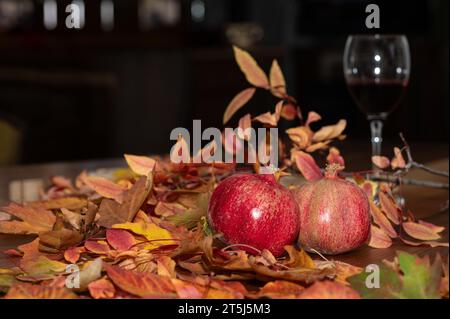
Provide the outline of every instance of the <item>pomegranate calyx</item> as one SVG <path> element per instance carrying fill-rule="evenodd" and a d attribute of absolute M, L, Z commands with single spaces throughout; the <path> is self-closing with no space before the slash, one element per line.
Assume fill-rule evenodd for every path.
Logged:
<path fill-rule="evenodd" d="M 345 168 L 341 165 L 336 163 L 334 163 L 326 166 L 325 173 L 325 177 L 328 178 L 334 179 L 338 177 L 339 172 L 340 172 Z"/>

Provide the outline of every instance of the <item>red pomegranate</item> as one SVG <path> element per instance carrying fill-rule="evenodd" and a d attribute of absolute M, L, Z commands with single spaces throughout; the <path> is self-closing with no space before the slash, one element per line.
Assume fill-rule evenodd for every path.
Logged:
<path fill-rule="evenodd" d="M 299 207 L 300 219 L 300 232 L 298 240 L 299 245 L 307 251 L 333 255 L 350 251 L 355 249 L 366 243 L 370 235 L 370 211 L 368 199 L 364 191 L 356 185 L 337 176 L 339 166 L 331 165 L 327 170 L 324 178 L 318 181 L 309 183 L 292 190 Z"/>
<path fill-rule="evenodd" d="M 277 183 L 273 175 L 269 174 L 237 174 L 227 178 L 219 184 L 213 193 L 209 205 L 208 214 L 209 222 L 215 232 L 223 234 L 224 240 L 229 244 L 237 244 L 242 246 L 238 247 L 250 253 L 256 252 L 251 246 L 259 250 L 268 249 L 275 257 L 283 254 L 285 245 L 292 245 L 297 238 L 299 229 L 298 210 L 297 205 L 293 196 L 288 189 Z"/>

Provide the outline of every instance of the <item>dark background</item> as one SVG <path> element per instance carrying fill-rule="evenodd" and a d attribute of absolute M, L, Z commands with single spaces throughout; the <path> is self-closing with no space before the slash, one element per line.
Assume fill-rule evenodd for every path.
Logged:
<path fill-rule="evenodd" d="M 150 7 L 160 0 L 115 0 L 115 21 L 113 30 L 103 30 L 100 17 L 100 0 L 85 0 L 86 11 L 85 24 L 82 30 L 68 30 L 65 26 L 65 7 L 70 1 L 58 0 L 58 26 L 53 30 L 46 30 L 43 21 L 43 0 L 0 0 L 0 120 L 14 128 L 17 133 L 13 141 L 0 137 L 0 152 L 15 152 L 0 165 L 115 157 L 128 153 L 167 153 L 172 143 L 169 139 L 170 130 L 179 126 L 191 128 L 193 119 L 201 119 L 204 128 L 210 126 L 221 127 L 222 114 L 230 99 L 247 85 L 232 56 L 230 31 L 249 23 L 252 29 L 263 31 L 263 37 L 247 48 L 267 72 L 274 57 L 279 60 L 287 79 L 289 93 L 298 99 L 304 111 L 314 110 L 322 114 L 324 124 L 332 123 L 343 117 L 349 122 L 347 133 L 353 139 L 369 139 L 368 123 L 353 102 L 346 88 L 342 68 L 342 55 L 347 34 L 369 32 L 365 27 L 365 8 L 368 3 L 379 4 L 381 12 L 381 28 L 377 33 L 405 33 L 411 46 L 412 66 L 409 90 L 401 105 L 393 112 L 386 124 L 386 137 L 394 139 L 401 130 L 411 140 L 448 142 L 448 74 L 448 0 L 430 0 L 426 1 L 292 0 L 263 1 L 259 0 L 162 0 L 170 3 L 162 6 L 162 16 L 145 10 L 144 2 Z M 235 119 L 249 111 L 256 115 L 273 109 L 275 99 L 261 92 Z"/>

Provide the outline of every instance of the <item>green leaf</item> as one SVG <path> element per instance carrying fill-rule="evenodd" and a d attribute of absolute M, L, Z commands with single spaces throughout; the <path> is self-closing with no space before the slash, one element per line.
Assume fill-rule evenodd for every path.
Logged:
<path fill-rule="evenodd" d="M 423 258 L 403 252 L 397 252 L 398 266 L 400 273 L 392 268 L 385 265 L 379 265 L 380 272 L 379 277 L 380 281 L 379 288 L 369 288 L 366 282 L 372 282 L 374 272 L 364 271 L 357 275 L 350 277 L 348 280 L 354 289 L 360 292 L 362 297 L 368 299 L 435 299 L 440 298 L 439 291 L 440 280 L 442 272 L 440 258 L 436 258 L 435 262 L 431 266 L 428 258 Z"/>

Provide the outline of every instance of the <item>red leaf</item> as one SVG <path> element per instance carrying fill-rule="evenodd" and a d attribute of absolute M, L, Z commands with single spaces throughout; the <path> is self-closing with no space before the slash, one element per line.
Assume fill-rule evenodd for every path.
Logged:
<path fill-rule="evenodd" d="M 297 109 L 291 104 L 288 104 L 284 105 L 280 116 L 287 120 L 291 121 L 295 119 L 297 116 Z"/>
<path fill-rule="evenodd" d="M 387 248 L 391 246 L 392 245 L 392 241 L 388 235 L 381 229 L 373 225 L 371 227 L 371 236 L 370 241 L 368 245 L 371 247 L 376 248 Z"/>
<path fill-rule="evenodd" d="M 84 247 L 73 247 L 65 250 L 64 255 L 64 259 L 69 262 L 73 264 L 77 263 L 80 257 L 80 254 L 86 251 Z"/>
<path fill-rule="evenodd" d="M 428 227 L 418 223 L 412 222 L 405 222 L 401 224 L 403 228 L 408 235 L 414 238 L 422 240 L 435 240 L 440 238 L 440 235 L 433 231 Z"/>
<path fill-rule="evenodd" d="M 387 217 L 395 224 L 397 225 L 400 223 L 399 210 L 397 205 L 393 199 L 388 195 L 383 192 L 379 192 L 379 197 L 382 210 L 386 213 Z"/>
<path fill-rule="evenodd" d="M 122 251 L 126 251 L 133 247 L 137 242 L 133 235 L 128 232 L 128 231 L 120 229 L 108 229 L 106 232 L 106 237 L 108 242 L 115 250 Z"/>
<path fill-rule="evenodd" d="M 397 234 L 388 219 L 378 207 L 372 202 L 370 204 L 371 208 L 371 212 L 375 223 L 390 237 L 392 238 L 396 238 Z"/>
<path fill-rule="evenodd" d="M 5 297 L 5 299 L 75 299 L 78 297 L 73 293 L 65 288 L 52 287 L 42 286 L 25 283 L 21 283 L 12 286 Z"/>
<path fill-rule="evenodd" d="M 116 291 L 114 286 L 111 282 L 111 281 L 105 278 L 103 278 L 90 283 L 89 282 L 88 288 L 90 295 L 95 299 L 100 299 L 113 298 L 115 294 Z"/>
<path fill-rule="evenodd" d="M 223 120 L 223 124 L 226 124 L 235 113 L 251 99 L 256 91 L 256 89 L 254 88 L 247 88 L 236 95 L 231 101 L 228 105 L 224 113 Z"/>
<path fill-rule="evenodd" d="M 308 181 L 313 181 L 318 180 L 323 178 L 323 174 L 312 156 L 302 151 L 295 151 L 292 155 L 294 159 L 299 170 Z"/>
<path fill-rule="evenodd" d="M 87 240 L 85 243 L 85 248 L 89 251 L 96 254 L 103 255 L 107 255 L 109 254 L 111 250 L 108 244 L 104 241 Z"/>
<path fill-rule="evenodd" d="M 171 282 L 170 278 L 160 276 L 145 272 L 140 272 L 125 270 L 117 266 L 105 266 L 105 268 L 109 277 L 118 287 L 127 292 L 140 297 L 150 297 L 175 296 L 175 288 Z"/>
<path fill-rule="evenodd" d="M 257 87 L 268 89 L 269 87 L 269 80 L 264 72 L 259 66 L 251 55 L 247 52 L 235 46 L 233 46 L 234 53 L 236 61 L 242 71 L 246 77 L 247 81 L 251 84 Z"/>
<path fill-rule="evenodd" d="M 449 247 L 449 243 L 433 241 L 428 241 L 416 242 L 404 239 L 405 238 L 400 238 L 403 242 L 409 245 L 414 246 L 418 246 L 425 245 L 433 247 L 431 248 L 440 247 Z"/>

